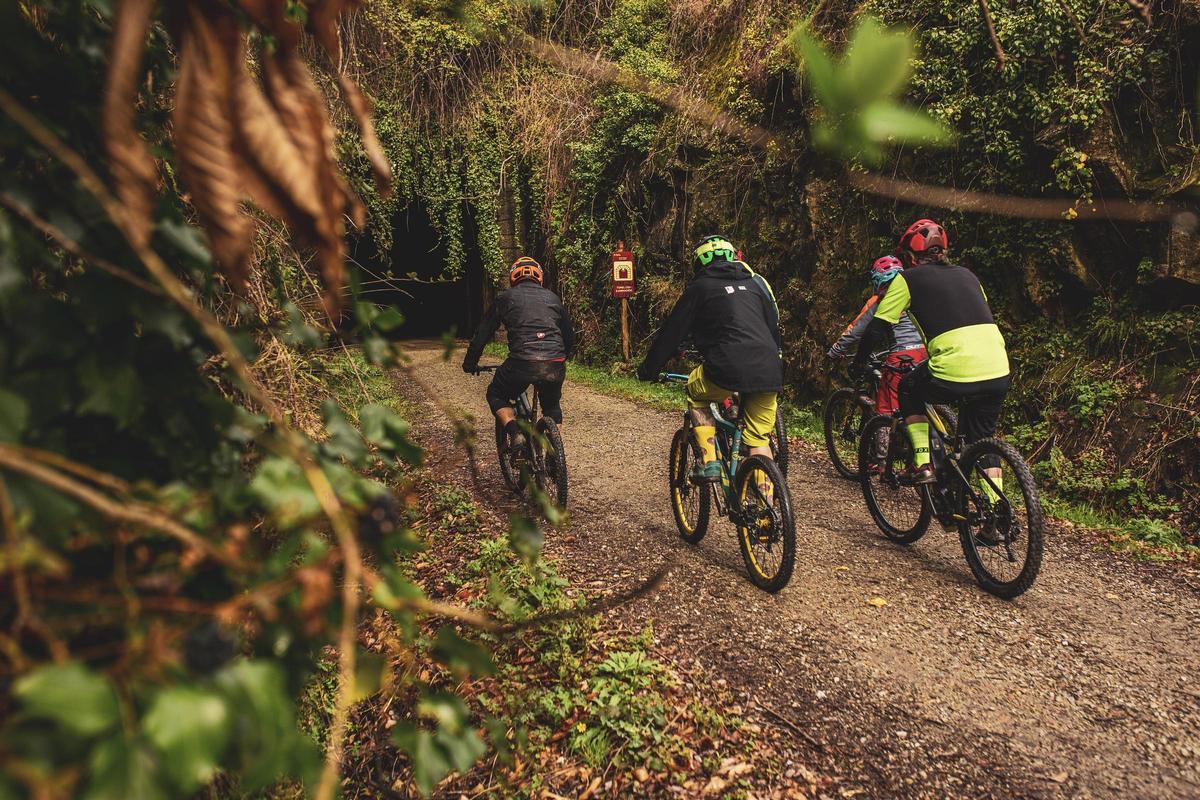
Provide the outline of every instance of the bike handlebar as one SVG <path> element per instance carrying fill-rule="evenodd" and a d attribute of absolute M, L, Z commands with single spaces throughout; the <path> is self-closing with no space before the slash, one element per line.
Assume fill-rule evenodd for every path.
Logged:
<path fill-rule="evenodd" d="M 472 371 L 476 374 L 486 372 L 493 372 L 499 369 L 499 365 L 486 365 L 482 366 L 478 366 Z"/>

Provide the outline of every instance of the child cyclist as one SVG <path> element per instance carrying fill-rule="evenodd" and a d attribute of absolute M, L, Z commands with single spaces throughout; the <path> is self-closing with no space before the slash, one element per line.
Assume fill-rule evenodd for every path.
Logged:
<path fill-rule="evenodd" d="M 883 256 L 875 261 L 870 270 L 870 279 L 874 290 L 858 314 L 827 353 L 829 358 L 850 358 L 854 356 L 857 344 L 870 324 L 893 279 L 904 269 L 900 260 L 892 256 Z M 898 368 L 906 356 L 914 365 L 925 361 L 927 357 L 926 348 L 918 330 L 906 311 L 889 332 L 888 353 L 884 364 Z M 901 376 L 898 371 L 884 370 L 878 384 L 875 400 L 875 410 L 877 414 L 890 415 L 899 407 L 898 392 Z"/>

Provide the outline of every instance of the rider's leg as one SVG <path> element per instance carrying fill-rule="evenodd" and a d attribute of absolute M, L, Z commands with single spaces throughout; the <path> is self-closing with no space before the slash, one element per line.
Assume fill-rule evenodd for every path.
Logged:
<path fill-rule="evenodd" d="M 899 385 L 899 405 L 904 418 L 913 453 L 912 466 L 914 479 L 927 482 L 934 478 L 930 462 L 930 446 L 928 418 L 924 414 L 924 405 L 923 390 L 929 379 L 928 361 L 919 365 L 904 376 Z"/>
<path fill-rule="evenodd" d="M 1008 389 L 1008 380 L 1004 379 L 989 386 L 989 391 L 973 395 L 962 404 L 960 426 L 968 444 L 993 436 L 998 418 Z M 1003 490 L 1003 473 L 998 458 L 994 456 L 986 456 L 982 463 L 985 473 L 995 488 L 986 481 L 980 480 L 980 489 L 991 502 L 996 502 L 1000 498 L 996 490 Z"/>
<path fill-rule="evenodd" d="M 524 436 L 519 427 L 511 400 L 526 389 L 527 381 L 510 359 L 505 361 L 495 373 L 487 388 L 486 397 L 491 410 L 506 432 L 511 448 L 518 449 L 524 446 Z"/>
<path fill-rule="evenodd" d="M 778 408 L 777 393 L 771 393 L 756 393 L 745 395 L 741 399 L 744 424 L 743 438 L 749 448 L 750 455 L 759 455 L 773 459 L 768 436 L 773 432 Z M 773 502 L 773 485 L 766 473 L 761 470 L 755 470 L 753 477 L 765 501 L 769 504 Z"/>
<path fill-rule="evenodd" d="M 693 435 L 702 455 L 703 465 L 698 465 L 699 469 L 695 477 L 711 481 L 720 479 L 720 469 L 717 451 L 715 421 L 708 407 L 709 402 L 723 400 L 730 392 L 705 380 L 702 365 L 691 372 L 687 385 L 687 395 L 693 422 Z"/>

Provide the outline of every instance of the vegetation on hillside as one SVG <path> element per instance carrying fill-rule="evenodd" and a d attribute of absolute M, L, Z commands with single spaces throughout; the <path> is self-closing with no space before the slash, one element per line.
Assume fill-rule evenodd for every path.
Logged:
<path fill-rule="evenodd" d="M 1065 497 L 1120 515 L 1167 521 L 1177 541 L 1196 532 L 1200 384 L 1194 343 L 1200 278 L 1194 213 L 1141 222 L 1105 218 L 1124 199 L 1194 204 L 1197 156 L 1195 97 L 1200 8 L 1194 1 L 1167 4 L 1148 22 L 1125 1 L 990 5 L 995 42 L 975 1 L 705 4 L 673 0 L 620 0 L 614 4 L 559 3 L 506 13 L 497 4 L 476 4 L 470 33 L 376 3 L 363 22 L 365 48 L 412 76 L 436 75 L 414 92 L 391 71 L 379 82 L 363 60 L 361 76 L 379 102 L 384 148 L 412 176 L 386 208 L 425 205 L 449 244 L 448 271 L 462 269 L 464 251 L 478 246 L 489 270 L 523 250 L 542 258 L 581 326 L 584 359 L 603 365 L 619 357 L 617 307 L 608 296 L 608 257 L 617 240 L 629 241 L 639 261 L 639 297 L 633 302 L 635 343 L 644 343 L 688 276 L 686 252 L 698 235 L 718 228 L 741 245 L 750 263 L 774 282 L 783 308 L 790 384 L 798 402 L 819 398 L 831 383 L 826 345 L 860 304 L 869 261 L 893 248 L 897 233 L 918 216 L 933 215 L 948 225 L 954 257 L 980 274 L 996 307 L 1017 371 L 1003 427 L 1037 462 L 1038 477 Z M 822 150 L 822 132 L 837 113 L 803 55 L 806 39 L 838 54 L 859 22 L 871 15 L 912 34 L 911 84 L 885 51 L 866 73 L 888 75 L 869 90 L 904 90 L 907 104 L 923 109 L 944 127 L 905 120 L 912 139 L 954 140 L 946 147 Z M 1003 216 L 948 210 L 923 202 L 921 186 L 909 186 L 904 203 L 856 190 L 842 157 L 879 163 L 880 173 L 930 186 L 968 188 L 1036 200 L 1059 199 L 1060 220 L 1021 220 L 1021 202 L 1006 205 Z M 571 48 L 583 57 L 550 62 L 530 38 Z M 886 141 L 895 118 L 882 114 L 873 129 Z M 696 102 L 727 115 L 716 123 L 693 108 Z M 478 237 L 466 236 L 463 215 L 479 221 Z"/>

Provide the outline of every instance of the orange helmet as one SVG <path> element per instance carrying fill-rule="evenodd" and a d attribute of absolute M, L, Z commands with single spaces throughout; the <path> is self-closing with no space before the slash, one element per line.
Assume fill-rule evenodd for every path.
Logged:
<path fill-rule="evenodd" d="M 533 258 L 526 256 L 522 256 L 513 263 L 510 270 L 510 285 L 515 285 L 522 280 L 531 279 L 536 280 L 539 284 L 543 283 L 544 276 L 543 271 L 539 263 Z"/>

